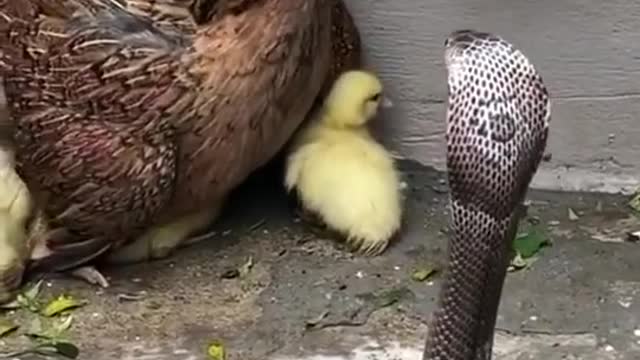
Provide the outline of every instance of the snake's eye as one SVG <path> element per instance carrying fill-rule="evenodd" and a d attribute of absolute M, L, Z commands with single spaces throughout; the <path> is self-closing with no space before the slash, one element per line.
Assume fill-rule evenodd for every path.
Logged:
<path fill-rule="evenodd" d="M 371 97 L 370 100 L 376 102 L 380 100 L 381 94 L 382 93 L 377 93 Z"/>

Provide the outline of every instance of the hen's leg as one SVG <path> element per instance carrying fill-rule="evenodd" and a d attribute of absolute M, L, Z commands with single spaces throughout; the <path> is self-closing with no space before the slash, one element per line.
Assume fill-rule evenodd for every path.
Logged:
<path fill-rule="evenodd" d="M 106 261 L 110 263 L 123 264 L 139 262 L 154 259 L 164 258 L 170 254 L 175 249 L 186 242 L 192 243 L 197 241 L 188 241 L 190 235 L 207 227 L 216 219 L 222 206 L 222 202 L 218 202 L 215 206 L 161 225 L 157 225 L 152 227 L 131 243 L 113 252 L 107 257 Z M 193 238 L 201 240 L 206 238 L 205 236 Z"/>
<path fill-rule="evenodd" d="M 69 270 L 69 274 L 74 277 L 78 278 L 87 282 L 93 285 L 98 285 L 104 288 L 109 287 L 109 283 L 106 279 L 95 267 L 91 266 L 83 266 L 70 271 Z"/>

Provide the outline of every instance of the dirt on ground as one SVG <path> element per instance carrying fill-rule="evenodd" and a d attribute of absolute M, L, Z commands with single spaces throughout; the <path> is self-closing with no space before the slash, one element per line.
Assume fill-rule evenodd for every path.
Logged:
<path fill-rule="evenodd" d="M 407 228 L 401 239 L 381 256 L 370 258 L 351 255 L 342 244 L 323 236 L 296 218 L 273 170 L 258 172 L 233 195 L 211 239 L 180 250 L 166 259 L 133 266 L 100 269 L 108 276 L 112 287 L 101 289 L 62 275 L 47 275 L 40 298 L 49 299 L 65 293 L 89 303 L 73 312 L 74 319 L 68 338 L 81 349 L 78 359 L 207 359 L 206 348 L 213 340 L 224 344 L 228 360 L 299 359 L 418 359 L 426 329 L 426 323 L 434 307 L 446 258 L 447 226 L 447 188 L 444 174 L 406 161 L 401 164 L 407 185 Z M 508 274 L 500 309 L 495 350 L 498 359 L 639 359 L 640 351 L 640 243 L 628 241 L 628 233 L 640 230 L 640 223 L 627 206 L 628 198 L 615 195 L 530 191 L 528 216 L 521 226 L 538 225 L 553 244 L 543 249 L 528 268 Z M 0 340 L 0 353 L 22 349 L 30 343 L 19 331 Z M 1 315 L 28 328 L 29 312 L 13 311 Z M 415 281 L 413 272 L 430 268 L 442 270 L 426 281 Z M 407 357 L 399 349 L 413 349 Z M 28 359 L 37 358 L 27 355 L 16 358 Z"/>

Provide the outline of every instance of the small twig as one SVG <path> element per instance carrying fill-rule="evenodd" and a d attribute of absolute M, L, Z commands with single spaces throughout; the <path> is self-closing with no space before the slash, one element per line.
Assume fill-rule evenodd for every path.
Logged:
<path fill-rule="evenodd" d="M 520 334 L 546 335 L 554 335 L 552 336 L 561 335 L 582 335 L 591 334 L 592 332 L 585 330 L 563 331 L 553 331 L 545 329 L 536 329 L 530 328 L 520 329 L 518 332 L 507 328 L 495 327 L 496 332 L 502 332 L 511 335 L 516 336 Z"/>
<path fill-rule="evenodd" d="M 249 227 L 249 232 L 256 230 L 261 227 L 266 223 L 266 219 L 261 219 Z"/>

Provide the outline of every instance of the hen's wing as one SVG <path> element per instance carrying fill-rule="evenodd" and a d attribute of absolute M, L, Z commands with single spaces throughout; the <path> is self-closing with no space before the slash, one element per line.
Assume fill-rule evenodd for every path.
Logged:
<path fill-rule="evenodd" d="M 3 74 L 10 112 L 17 126 L 16 136 L 18 169 L 51 222 L 47 246 L 53 253 L 41 260 L 42 265 L 60 270 L 82 263 L 125 241 L 150 224 L 171 198 L 175 180 L 176 154 L 175 131 L 171 121 L 182 96 L 195 86 L 181 61 L 187 45 L 184 39 L 159 31 L 147 20 L 130 14 L 116 2 L 83 0 L 75 3 L 62 0 L 9 0 L 0 10 L 0 26 Z"/>
<path fill-rule="evenodd" d="M 48 238 L 53 254 L 38 262 L 50 268 L 61 270 L 88 260 L 136 235 L 136 231 L 148 227 L 164 209 L 164 216 L 176 216 L 198 210 L 239 182 L 251 171 L 265 162 L 282 145 L 309 110 L 326 76 L 330 59 L 327 2 L 322 0 L 248 1 L 252 6 L 240 14 L 219 14 L 211 20 L 213 25 L 199 29 L 193 37 L 159 30 L 149 18 L 132 15 L 117 0 L 8 0 L 0 9 L 0 36 L 1 64 L 12 115 L 18 126 L 17 137 L 21 174 L 50 218 L 54 229 Z"/>
<path fill-rule="evenodd" d="M 197 28 L 192 13 L 192 7 L 196 0 L 120 0 L 125 3 L 127 7 L 132 13 L 150 18 L 157 27 L 167 30 L 178 30 L 185 34 L 193 34 Z"/>

